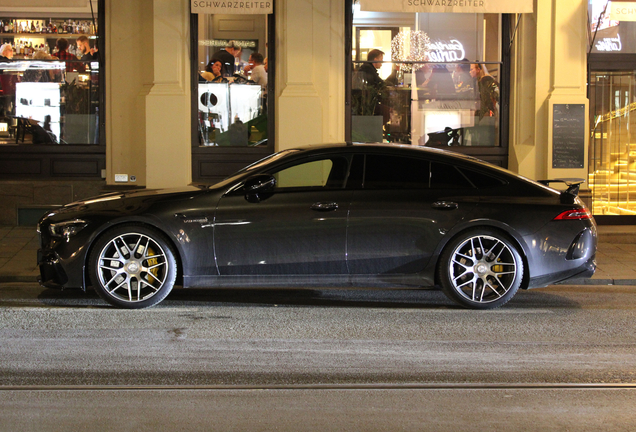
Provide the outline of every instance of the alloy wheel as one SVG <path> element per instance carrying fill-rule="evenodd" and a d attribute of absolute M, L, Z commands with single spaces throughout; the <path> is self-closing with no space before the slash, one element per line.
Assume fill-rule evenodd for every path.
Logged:
<path fill-rule="evenodd" d="M 496 237 L 484 235 L 478 235 L 467 238 L 456 247 L 451 254 L 451 262 L 449 268 L 449 279 L 455 292 L 470 302 L 483 304 L 497 301 L 506 295 L 516 284 L 518 270 L 521 266 L 511 248 L 505 243 Z"/>

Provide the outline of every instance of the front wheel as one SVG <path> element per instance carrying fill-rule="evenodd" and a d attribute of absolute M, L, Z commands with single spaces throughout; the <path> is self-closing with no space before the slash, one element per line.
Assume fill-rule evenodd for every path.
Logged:
<path fill-rule="evenodd" d="M 501 306 L 506 303 L 515 295 L 522 283 L 524 270 L 523 261 L 513 242 L 504 234 L 495 230 L 485 228 L 468 231 L 454 239 L 447 245 L 440 257 L 440 264 L 438 268 L 438 276 L 444 292 L 449 298 L 468 308 L 479 309 L 491 309 Z"/>
<path fill-rule="evenodd" d="M 93 286 L 100 297 L 115 306 L 130 309 L 138 309 L 156 305 L 164 299 L 172 289 L 176 280 L 177 268 L 175 253 L 172 247 L 162 234 L 152 229 L 137 225 L 125 225 L 109 230 L 97 240 L 89 259 L 89 272 Z"/>

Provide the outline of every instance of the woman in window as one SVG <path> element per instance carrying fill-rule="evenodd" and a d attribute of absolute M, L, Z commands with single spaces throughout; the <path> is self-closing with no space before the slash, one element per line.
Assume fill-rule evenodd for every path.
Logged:
<path fill-rule="evenodd" d="M 226 83 L 228 82 L 227 78 L 226 78 L 221 75 L 221 71 L 223 66 L 221 60 L 214 58 L 213 57 L 205 68 L 205 71 L 200 74 L 203 79 L 208 82 L 221 83 Z"/>

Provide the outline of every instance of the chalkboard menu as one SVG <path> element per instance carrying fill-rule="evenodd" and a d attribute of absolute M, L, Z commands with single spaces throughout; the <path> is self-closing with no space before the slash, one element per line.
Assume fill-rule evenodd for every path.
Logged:
<path fill-rule="evenodd" d="M 585 104 L 553 104 L 553 149 L 552 162 L 553 168 L 584 168 L 585 126 Z"/>

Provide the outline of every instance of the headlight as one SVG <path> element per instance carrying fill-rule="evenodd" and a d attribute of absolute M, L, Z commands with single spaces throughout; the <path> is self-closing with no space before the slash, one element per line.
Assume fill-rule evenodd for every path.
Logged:
<path fill-rule="evenodd" d="M 51 224 L 49 227 L 49 231 L 52 237 L 63 237 L 68 241 L 70 237 L 76 234 L 88 225 L 84 220 L 75 219 L 77 220 L 68 221 L 59 223 Z"/>

